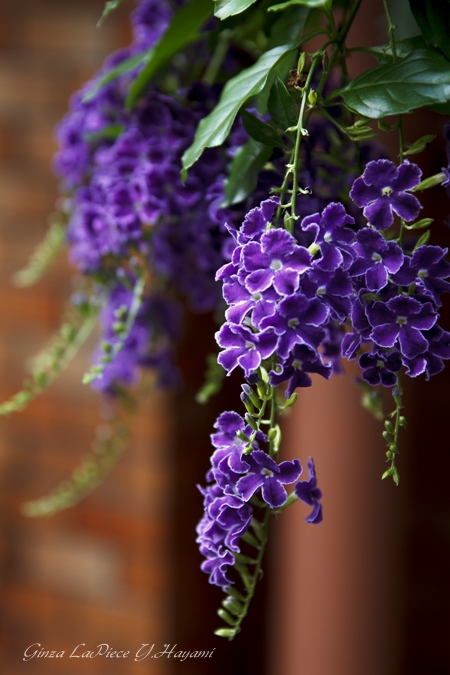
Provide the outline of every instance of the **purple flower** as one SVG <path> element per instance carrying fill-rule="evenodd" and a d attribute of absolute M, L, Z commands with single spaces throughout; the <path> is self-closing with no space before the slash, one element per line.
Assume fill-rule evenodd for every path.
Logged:
<path fill-rule="evenodd" d="M 342 323 L 346 321 L 351 311 L 354 292 L 353 286 L 350 278 L 348 272 L 344 271 L 341 267 L 331 272 L 323 270 L 319 267 L 313 267 L 310 272 L 306 273 L 301 280 L 301 291 L 309 298 L 317 296 L 330 308 L 332 318 L 337 319 Z"/>
<path fill-rule="evenodd" d="M 276 304 L 280 297 L 276 290 L 272 287 L 262 292 L 258 291 L 252 293 L 238 281 L 237 276 L 233 275 L 228 283 L 223 284 L 223 296 L 229 307 L 226 311 L 225 315 L 227 320 L 232 323 L 242 323 L 251 311 L 251 323 L 258 328 L 260 323 L 263 318 L 274 314 L 276 309 Z"/>
<path fill-rule="evenodd" d="M 292 483 L 297 480 L 300 475 L 302 470 L 299 460 L 287 461 L 282 462 L 278 465 L 269 455 L 262 451 L 256 449 L 246 458 L 250 465 L 250 469 L 247 475 L 240 478 L 236 486 L 238 491 L 244 500 L 248 501 L 259 488 L 262 488 L 262 496 L 265 502 L 273 509 L 281 507 L 287 501 L 287 493 L 283 485 Z"/>
<path fill-rule="evenodd" d="M 331 271 L 341 267 L 348 269 L 354 258 L 354 254 L 351 245 L 356 234 L 346 226 L 354 223 L 354 219 L 346 213 L 344 206 L 340 203 L 334 202 L 328 205 L 321 214 L 317 213 L 305 217 L 301 223 L 301 229 L 314 235 L 314 244 L 320 248 L 321 257 L 314 263 L 324 270 Z"/>
<path fill-rule="evenodd" d="M 370 353 L 365 353 L 360 356 L 359 365 L 363 371 L 362 378 L 372 386 L 376 386 L 380 384 L 387 387 L 391 387 L 397 385 L 397 377 L 396 373 L 400 371 L 402 366 L 402 361 L 400 353 L 396 351 L 389 353 L 380 350 Z"/>
<path fill-rule="evenodd" d="M 398 338 L 402 354 L 408 359 L 412 359 L 427 350 L 428 342 L 421 332 L 432 328 L 438 318 L 431 302 L 422 303 L 411 297 L 399 296 L 390 299 L 387 303 L 376 302 L 368 306 L 366 311 L 369 321 L 373 328 L 370 337 L 379 347 L 391 348 L 395 346 Z"/>
<path fill-rule="evenodd" d="M 320 503 L 322 496 L 322 492 L 317 486 L 317 481 L 314 462 L 311 456 L 308 462 L 309 481 L 300 481 L 295 486 L 295 493 L 300 500 L 313 507 L 312 513 L 304 520 L 309 523 L 318 524 L 322 522 L 323 518 L 322 506 Z"/>
<path fill-rule="evenodd" d="M 369 228 L 365 228 L 357 233 L 356 237 L 356 241 L 353 247 L 358 256 L 350 268 L 349 273 L 352 277 L 364 274 L 367 286 L 370 291 L 378 291 L 386 286 L 388 282 L 388 274 L 394 274 L 399 270 L 403 262 L 404 257 L 403 252 L 399 245 L 394 241 L 387 242 L 384 238 L 381 233 Z"/>
<path fill-rule="evenodd" d="M 286 398 L 289 398 L 297 387 L 308 387 L 312 385 L 312 380 L 308 373 L 317 373 L 329 380 L 332 373 L 332 368 L 331 364 L 324 364 L 320 356 L 316 351 L 305 345 L 296 345 L 287 360 L 270 372 L 270 382 L 271 386 L 275 387 L 284 382 L 289 381 L 285 394 Z"/>
<path fill-rule="evenodd" d="M 415 282 L 424 290 L 426 294 L 431 296 L 438 306 L 441 306 L 440 297 L 441 294 L 450 290 L 450 283 L 443 280 L 450 277 L 450 264 L 445 258 L 449 249 L 444 249 L 438 246 L 433 246 L 425 245 L 418 248 L 411 257 L 405 257 L 404 264 L 392 278 L 393 282 L 402 286 L 408 286 Z"/>
<path fill-rule="evenodd" d="M 265 232 L 261 238 L 261 243 L 251 242 L 244 247 L 242 253 L 243 268 L 239 274 L 240 278 L 251 293 L 261 292 L 273 285 L 280 295 L 290 295 L 298 289 L 300 274 L 309 267 L 311 260 L 311 255 L 305 248 L 298 246 L 294 237 L 285 230 L 277 228 Z"/>
<path fill-rule="evenodd" d="M 272 355 L 275 350 L 277 343 L 277 335 L 270 329 L 264 330 L 258 334 L 254 333 L 249 329 L 243 326 L 225 323 L 215 335 L 218 345 L 225 350 L 218 355 L 218 361 L 224 368 L 230 374 L 238 365 L 242 367 L 247 377 L 259 367 L 262 360 Z"/>
<path fill-rule="evenodd" d="M 422 172 L 419 167 L 406 161 L 397 168 L 392 161 L 385 159 L 368 162 L 362 176 L 355 181 L 350 193 L 352 200 L 360 207 L 364 207 L 364 215 L 372 226 L 379 230 L 384 230 L 392 225 L 394 218 L 394 212 L 408 223 L 418 216 L 421 206 L 419 200 L 408 192 L 420 183 Z"/>
<path fill-rule="evenodd" d="M 297 294 L 285 298 L 281 301 L 274 316 L 267 317 L 261 321 L 261 328 L 273 328 L 278 337 L 277 354 L 283 359 L 287 359 L 290 352 L 296 344 L 305 344 L 315 351 L 325 335 L 325 331 L 321 326 L 328 320 L 329 312 L 327 306 L 317 298 L 309 299 L 302 295 Z"/>
<path fill-rule="evenodd" d="M 406 372 L 411 377 L 416 377 L 425 372 L 427 381 L 432 376 L 440 372 L 444 369 L 444 365 L 443 360 L 450 359 L 450 333 L 442 329 L 439 325 L 435 324 L 433 328 L 422 333 L 428 342 L 428 351 L 412 359 L 404 359 L 404 363 L 407 368 Z"/>

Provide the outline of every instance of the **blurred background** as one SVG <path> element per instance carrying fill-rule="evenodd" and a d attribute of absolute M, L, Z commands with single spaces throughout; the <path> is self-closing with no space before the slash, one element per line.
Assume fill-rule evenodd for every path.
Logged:
<path fill-rule="evenodd" d="M 205 353 L 212 351 L 213 325 L 211 317 L 189 317 L 179 355 L 186 382 L 180 393 L 153 393 L 140 408 L 129 447 L 105 483 L 76 507 L 49 518 L 28 519 L 20 514 L 20 503 L 42 496 L 71 474 L 91 445 L 100 419 L 101 400 L 80 382 L 93 344 L 89 343 L 60 379 L 21 414 L 0 419 L 0 675 L 150 674 L 327 675 L 450 675 L 450 459 L 447 420 L 449 403 L 450 369 L 429 381 L 412 382 L 405 395 L 409 425 L 401 440 L 400 487 L 379 479 L 385 468 L 381 425 L 361 408 L 353 370 L 329 383 L 316 381 L 311 389 L 301 391 L 294 415 L 285 421 L 285 458 L 314 456 L 324 497 L 325 521 L 319 528 L 304 524 L 308 509 L 298 504 L 273 523 L 264 576 L 242 632 L 232 644 L 212 636 L 222 592 L 209 586 L 201 571 L 194 530 L 201 513 L 201 498 L 195 486 L 204 479 L 210 453 L 209 434 L 218 412 L 236 406 L 238 378 L 228 380 L 223 394 L 203 408 L 193 398 L 203 379 Z M 0 393 L 2 401 L 20 388 L 28 358 L 38 352 L 56 329 L 73 286 L 64 253 L 41 283 L 27 290 L 16 290 L 9 281 L 12 273 L 23 266 L 44 233 L 57 196 L 57 181 L 50 168 L 56 146 L 52 130 L 65 112 L 70 95 L 90 77 L 108 53 L 130 41 L 126 18 L 132 2 L 127 2 L 99 29 L 95 28 L 104 0 L 0 0 Z M 183 650 L 215 651 L 211 658 L 179 662 L 166 658 L 141 660 L 67 659 L 71 651 L 83 642 L 88 650 L 103 642 L 133 655 L 143 643 L 162 651 L 165 643 Z M 427 132 L 440 136 L 419 159 L 424 170 L 434 173 L 447 164 L 442 126 L 445 118 L 432 114 L 405 118 L 407 141 Z M 383 43 L 382 1 L 366 2 L 350 40 L 354 43 Z M 448 218 L 450 199 L 425 193 L 427 214 L 435 218 L 434 243 L 448 246 L 450 237 L 443 221 Z M 66 658 L 22 660 L 25 649 L 36 642 L 48 650 L 66 651 Z M 353 75 L 368 64 L 359 56 L 352 59 Z M 450 329 L 449 302 L 441 325 Z M 397 16 L 406 16 L 400 3 Z"/>

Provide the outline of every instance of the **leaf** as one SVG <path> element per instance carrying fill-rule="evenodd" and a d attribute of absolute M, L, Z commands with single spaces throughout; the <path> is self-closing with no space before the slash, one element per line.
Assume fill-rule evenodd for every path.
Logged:
<path fill-rule="evenodd" d="M 342 96 L 347 107 L 357 113 L 371 119 L 378 119 L 388 115 L 406 113 L 417 108 L 450 101 L 450 67 L 446 59 L 435 52 L 426 49 L 413 52 L 401 60 L 394 63 L 379 66 L 363 73 L 345 87 L 337 92 Z"/>
<path fill-rule="evenodd" d="M 97 23 L 97 27 L 101 27 L 101 26 L 108 15 L 118 8 L 122 4 L 123 0 L 108 0 L 106 3 L 101 16 Z"/>
<path fill-rule="evenodd" d="M 153 50 L 152 48 L 143 53 L 129 58 L 123 61 L 114 68 L 109 71 L 102 77 L 95 82 L 92 87 L 83 97 L 83 103 L 86 103 L 94 99 L 100 90 L 108 83 L 116 79 L 121 75 L 132 71 L 141 64 L 145 64 L 151 57 Z"/>
<path fill-rule="evenodd" d="M 214 14 L 217 17 L 222 20 L 230 16 L 238 14 L 244 11 L 249 7 L 257 1 L 255 0 L 214 0 L 215 5 Z"/>
<path fill-rule="evenodd" d="M 419 35 L 414 37 L 409 38 L 396 42 L 396 53 L 398 58 L 404 58 L 414 51 L 420 49 L 427 49 L 427 44 L 422 36 Z M 378 61 L 383 64 L 391 63 L 393 60 L 393 56 L 390 44 L 386 44 L 373 47 L 368 47 L 367 51 L 373 54 Z"/>
<path fill-rule="evenodd" d="M 409 0 L 410 7 L 416 21 L 428 45 L 440 48 L 446 56 L 450 58 L 450 3 L 446 0 Z"/>
<path fill-rule="evenodd" d="M 269 7 L 267 11 L 273 11 L 271 12 L 281 11 L 293 6 L 298 5 L 302 5 L 307 6 L 311 8 L 320 8 L 322 7 L 331 8 L 332 4 L 332 0 L 288 0 L 288 1 Z"/>
<path fill-rule="evenodd" d="M 270 30 L 270 37 L 269 44 L 270 48 L 291 42 L 295 42 L 303 33 L 310 10 L 307 6 L 298 6 L 293 5 L 277 17 L 277 15 L 273 15 L 275 20 Z"/>
<path fill-rule="evenodd" d="M 246 100 L 262 91 L 271 74 L 272 69 L 278 65 L 282 60 L 290 57 L 292 51 L 298 45 L 292 44 L 277 47 L 264 53 L 256 63 L 227 82 L 221 96 L 219 103 L 210 114 L 201 120 L 196 132 L 193 143 L 185 152 L 182 159 L 184 172 L 197 161 L 205 148 L 220 146 L 228 136 L 237 113 Z"/>
<path fill-rule="evenodd" d="M 273 149 L 250 138 L 248 142 L 237 151 L 234 157 L 231 165 L 230 174 L 225 185 L 225 198 L 221 205 L 222 208 L 238 203 L 244 200 L 256 187 L 258 180 L 259 171 L 270 158 Z"/>
<path fill-rule="evenodd" d="M 277 76 L 271 88 L 268 101 L 268 110 L 272 120 L 277 127 L 283 131 L 297 124 L 298 111 L 296 102 L 292 98 L 283 82 Z"/>
<path fill-rule="evenodd" d="M 283 144 L 277 132 L 267 123 L 259 119 L 254 115 L 245 110 L 241 110 L 241 116 L 244 127 L 251 138 L 265 145 L 273 147 L 283 147 Z"/>
<path fill-rule="evenodd" d="M 131 86 L 126 102 L 127 108 L 132 108 L 138 99 L 144 92 L 157 71 L 173 56 L 181 49 L 198 37 L 198 31 L 210 15 L 213 8 L 211 0 L 194 0 L 181 7 L 175 15 L 166 31 L 151 51 L 149 58 L 145 66 Z"/>
<path fill-rule="evenodd" d="M 445 103 L 429 106 L 427 106 L 428 109 L 432 111 L 443 115 L 450 116 L 450 101 Z"/>

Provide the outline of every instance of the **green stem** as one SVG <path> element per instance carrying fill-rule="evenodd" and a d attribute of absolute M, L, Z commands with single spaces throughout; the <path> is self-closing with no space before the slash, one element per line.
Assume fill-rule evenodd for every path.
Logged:
<path fill-rule="evenodd" d="M 388 0 L 383 0 L 383 3 L 388 23 L 388 29 L 390 45 L 392 51 L 393 59 L 395 62 L 397 58 L 397 54 L 396 47 L 394 33 L 396 26 L 392 22 L 389 8 L 388 4 Z"/>
<path fill-rule="evenodd" d="M 289 167 L 289 171 L 291 171 L 293 175 L 293 179 L 291 200 L 290 204 L 291 208 L 291 216 L 292 228 L 297 217 L 296 214 L 296 202 L 298 190 L 299 155 L 302 136 L 307 134 L 306 130 L 303 127 L 303 121 L 306 103 L 308 96 L 312 78 L 317 64 L 321 57 L 321 54 L 318 54 L 313 57 L 311 65 L 303 91 L 297 126 L 296 138 L 293 155 L 293 160 Z"/>
<path fill-rule="evenodd" d="M 246 615 L 247 615 L 249 606 L 255 592 L 256 585 L 260 574 L 262 563 L 264 553 L 268 537 L 267 536 L 269 518 L 271 513 L 269 507 L 267 507 L 262 526 L 264 534 L 265 535 L 256 559 L 255 568 L 251 580 L 251 584 L 247 591 L 247 595 L 245 600 L 243 603 L 243 608 L 238 620 L 233 626 L 234 633 L 230 640 L 232 640 L 237 632 L 239 632 L 241 624 Z"/>

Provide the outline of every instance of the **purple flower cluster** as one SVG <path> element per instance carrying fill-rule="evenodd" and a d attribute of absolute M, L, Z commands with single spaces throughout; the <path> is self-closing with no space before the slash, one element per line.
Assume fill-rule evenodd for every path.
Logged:
<path fill-rule="evenodd" d="M 204 515 L 197 527 L 198 541 L 201 554 L 206 558 L 201 567 L 209 576 L 210 583 L 224 587 L 232 582 L 227 575 L 227 568 L 235 563 L 235 554 L 240 553 L 240 539 L 250 527 L 253 511 L 250 501 L 257 493 L 271 509 L 277 509 L 285 504 L 288 496 L 284 485 L 296 483 L 302 471 L 299 460 L 285 461 L 278 464 L 265 452 L 258 445 L 268 440 L 262 432 L 257 432 L 252 454 L 244 454 L 245 442 L 238 437 L 238 431 L 250 437 L 253 430 L 236 412 L 223 412 L 215 423 L 216 432 L 210 437 L 215 450 L 211 458 L 211 468 L 207 475 L 209 486 L 199 488 L 204 498 Z M 318 523 L 321 519 L 320 491 L 317 487 L 313 463 L 310 459 L 310 481 L 297 483 L 294 490 L 298 497 L 315 508 L 308 518 L 308 522 Z"/>
<path fill-rule="evenodd" d="M 407 374 L 414 377 L 423 372 L 429 377 L 443 369 L 443 359 L 450 358 L 450 335 L 436 325 L 441 294 L 449 289 L 450 264 L 444 259 L 447 251 L 437 246 L 424 245 L 411 252 L 404 252 L 396 241 L 386 239 L 380 231 L 388 228 L 392 222 L 394 211 L 410 222 L 418 215 L 420 206 L 416 198 L 407 192 L 419 182 L 421 173 L 416 165 L 405 163 L 397 169 L 389 160 L 370 161 L 362 177 L 355 181 L 351 194 L 373 223 L 359 230 L 341 203 L 331 203 L 323 211 L 303 218 L 299 228 L 301 235 L 296 238 L 285 230 L 273 226 L 272 221 L 277 205 L 277 199 L 269 199 L 248 213 L 240 229 L 232 233 L 235 245 L 231 261 L 217 272 L 217 279 L 223 282 L 223 295 L 228 305 L 226 321 L 215 337 L 222 350 L 218 361 L 229 373 L 239 365 L 249 379 L 264 361 L 273 387 L 287 381 L 286 396 L 290 397 L 295 387 L 311 385 L 310 373 L 318 373 L 327 378 L 339 367 L 336 356 L 336 347 L 341 346 L 342 356 L 355 359 L 361 346 L 365 349 L 359 360 L 364 379 L 371 385 L 395 386 L 400 368 L 405 365 Z"/>

